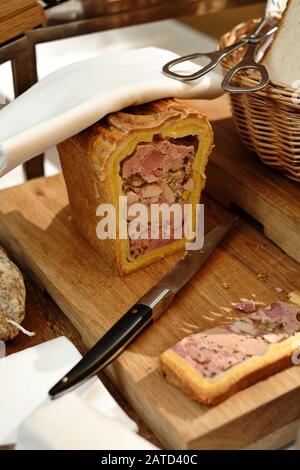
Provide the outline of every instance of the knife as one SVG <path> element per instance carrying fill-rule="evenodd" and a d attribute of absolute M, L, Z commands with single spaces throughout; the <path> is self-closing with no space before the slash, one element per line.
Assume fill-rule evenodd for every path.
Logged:
<path fill-rule="evenodd" d="M 102 370 L 109 364 L 141 333 L 164 313 L 172 302 L 175 296 L 192 277 L 205 262 L 230 229 L 236 218 L 217 226 L 206 236 L 204 246 L 201 250 L 188 251 L 185 255 L 169 272 L 134 305 L 130 309 L 127 313 L 118 320 L 112 327 L 72 369 L 49 391 L 50 398 L 54 399 L 76 388 Z"/>

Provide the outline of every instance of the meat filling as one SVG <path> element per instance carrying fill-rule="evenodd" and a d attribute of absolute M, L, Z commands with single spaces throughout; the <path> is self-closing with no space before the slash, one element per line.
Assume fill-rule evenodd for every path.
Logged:
<path fill-rule="evenodd" d="M 295 305 L 284 302 L 274 302 L 273 304 L 257 310 L 227 326 L 213 328 L 197 334 L 192 335 L 181 340 L 180 342 L 173 346 L 173 350 L 206 378 L 212 378 L 238 364 L 254 356 L 261 356 L 265 354 L 271 344 L 276 344 L 286 339 L 290 336 L 300 331 L 300 322 L 298 318 L 299 307 Z"/>
<path fill-rule="evenodd" d="M 170 205 L 174 203 L 184 204 L 190 201 L 190 197 L 194 187 L 192 175 L 192 165 L 199 145 L 197 136 L 190 136 L 182 138 L 163 139 L 156 135 L 152 142 L 138 144 L 133 153 L 121 162 L 120 173 L 122 180 L 123 193 L 127 196 L 128 206 L 139 202 L 150 208 L 151 204 L 159 204 L 166 203 Z M 159 229 L 159 239 L 151 239 L 150 232 L 150 210 L 149 217 L 148 234 L 147 238 L 130 239 L 129 246 L 129 255 L 135 259 L 152 250 L 168 244 L 173 240 L 176 227 L 170 226 L 171 237 L 165 240 L 162 235 L 162 220 Z"/>

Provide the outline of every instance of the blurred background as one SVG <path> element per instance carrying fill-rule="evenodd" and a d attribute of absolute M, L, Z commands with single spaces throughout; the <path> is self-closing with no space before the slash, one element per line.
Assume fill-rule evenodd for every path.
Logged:
<path fill-rule="evenodd" d="M 259 3 L 253 1 L 253 5 L 224 9 L 222 12 L 210 14 L 203 16 L 191 16 L 182 18 L 183 23 L 195 29 L 211 36 L 217 39 L 226 32 L 231 30 L 235 25 L 253 18 L 259 17 L 263 13 L 265 6 L 263 2 Z"/>
<path fill-rule="evenodd" d="M 47 1 L 29 0 L 0 0 L 0 108 L 8 103 L 34 83 L 35 79 L 40 79 L 57 69 L 72 63 L 102 55 L 129 49 L 153 46 L 169 49 L 181 55 L 197 51 L 208 51 L 216 48 L 221 35 L 233 28 L 236 24 L 261 15 L 264 8 L 264 1 L 253 2 L 246 0 L 205 0 L 196 2 L 191 0 L 174 1 L 142 0 L 70 0 L 63 2 L 52 0 Z M 146 4 L 160 11 L 155 17 L 172 18 L 174 5 L 179 5 L 180 12 L 193 11 L 202 15 L 177 16 L 173 19 L 148 22 L 147 13 L 139 13 Z M 60 169 L 56 148 L 46 151 L 43 170 L 47 176 L 57 173 Z M 28 59 L 21 53 L 17 61 L 9 60 L 9 48 L 14 54 L 18 44 L 26 35 L 33 43 L 31 55 Z M 26 177 L 24 169 L 19 167 L 0 180 L 0 189 L 6 187 L 22 183 Z M 110 29 L 105 24 L 105 14 L 111 16 L 124 6 L 125 11 L 118 18 L 112 19 Z M 28 165 L 32 167 L 27 172 L 27 177 L 38 176 L 43 165 L 36 166 L 32 160 Z M 78 30 L 86 31 L 82 24 L 96 22 L 88 34 L 79 34 Z M 134 26 L 118 27 L 122 23 L 141 23 Z M 208 14 L 204 12 L 220 9 L 218 13 Z M 131 14 L 137 17 L 133 21 L 129 18 Z M 31 14 L 26 16 L 25 6 Z M 102 14 L 102 22 L 96 23 Z M 36 24 L 32 19 L 36 14 Z M 34 70 L 29 69 L 34 62 Z M 74 30 L 69 26 L 74 23 Z M 228 6 L 236 5 L 233 9 Z M 134 12 L 134 5 L 138 7 Z M 34 73 L 36 77 L 30 78 Z"/>

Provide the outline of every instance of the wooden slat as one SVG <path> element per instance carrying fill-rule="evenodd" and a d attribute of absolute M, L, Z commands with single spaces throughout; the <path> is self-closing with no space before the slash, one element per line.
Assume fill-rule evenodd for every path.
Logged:
<path fill-rule="evenodd" d="M 184 10 L 188 11 L 192 6 L 196 15 L 206 14 L 224 10 L 226 8 L 231 8 L 237 6 L 242 6 L 251 3 L 250 0 L 213 0 L 215 1 L 207 0 L 99 0 L 96 2 L 93 0 L 82 0 L 83 6 L 86 12 L 91 15 L 101 15 L 111 13 L 118 13 L 124 11 L 129 12 L 138 9 L 150 9 L 160 4 L 165 10 L 171 10 L 179 4 L 181 4 L 182 10 L 184 15 Z"/>
<path fill-rule="evenodd" d="M 11 0 L 13 1 L 1 2 L 0 11 L 0 22 L 1 26 L 0 31 L 0 44 L 3 43 L 24 33 L 28 30 L 44 23 L 45 19 L 44 11 L 41 5 L 40 5 L 34 0 Z"/>
<path fill-rule="evenodd" d="M 2 0 L 0 3 L 0 20 L 1 20 L 6 17 L 18 13 L 18 11 L 26 10 L 32 7 L 32 6 L 37 3 L 33 0 Z"/>

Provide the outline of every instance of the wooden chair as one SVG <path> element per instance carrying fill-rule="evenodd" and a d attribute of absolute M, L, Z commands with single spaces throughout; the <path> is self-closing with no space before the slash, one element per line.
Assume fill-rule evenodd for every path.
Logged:
<path fill-rule="evenodd" d="M 43 8 L 34 0 L 13 0 L 0 3 L 0 64 L 11 60 L 14 86 L 14 92 L 16 97 L 23 93 L 37 81 L 35 47 L 25 35 L 26 31 L 44 23 L 46 19 Z M 43 175 L 43 157 L 41 156 L 30 161 L 24 165 L 27 178 L 31 178 Z"/>

